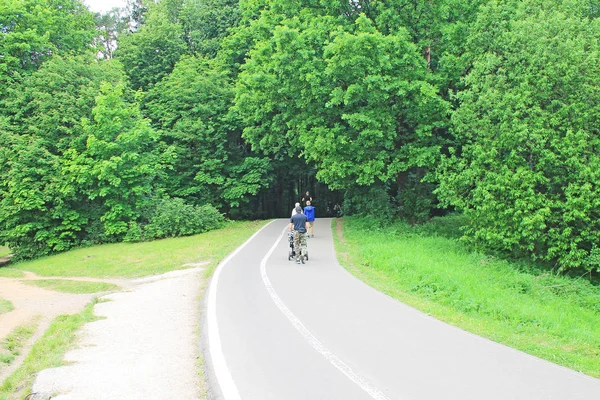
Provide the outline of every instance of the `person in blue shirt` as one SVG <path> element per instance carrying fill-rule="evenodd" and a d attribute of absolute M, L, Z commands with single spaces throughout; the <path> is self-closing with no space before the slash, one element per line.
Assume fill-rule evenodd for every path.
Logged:
<path fill-rule="evenodd" d="M 314 232 L 315 212 L 315 208 L 311 205 L 311 201 L 306 201 L 306 206 L 304 209 L 304 213 L 307 218 L 308 228 L 308 237 L 313 237 L 314 239 Z"/>

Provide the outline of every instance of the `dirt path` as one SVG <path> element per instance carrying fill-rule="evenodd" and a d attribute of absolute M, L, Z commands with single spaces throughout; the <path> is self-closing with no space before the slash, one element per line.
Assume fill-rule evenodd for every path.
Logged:
<path fill-rule="evenodd" d="M 0 369 L 0 382 L 7 378 L 21 363 L 35 341 L 39 339 L 57 316 L 65 314 L 73 314 L 81 312 L 85 305 L 89 303 L 95 295 L 91 294 L 66 294 L 26 284 L 24 281 L 29 280 L 44 279 L 29 272 L 24 278 L 0 278 L 0 297 L 10 301 L 15 309 L 0 316 L 0 341 L 4 340 L 13 330 L 19 326 L 37 321 L 38 325 L 35 333 L 22 350 L 20 355 L 8 366 Z"/>
<path fill-rule="evenodd" d="M 202 389 L 199 377 L 199 348 L 197 343 L 199 314 L 198 302 L 203 284 L 202 266 L 139 279 L 43 278 L 29 272 L 22 278 L 0 278 L 0 297 L 12 302 L 16 309 L 0 316 L 0 341 L 6 337 L 13 329 L 39 317 L 38 330 L 17 359 L 8 367 L 0 370 L 0 383 L 19 366 L 35 341 L 41 337 L 53 319 L 59 315 L 79 313 L 95 297 L 100 295 L 100 303 L 94 307 L 94 313 L 104 319 L 87 324 L 80 333 L 79 348 L 67 354 L 65 360 L 71 365 L 42 371 L 34 384 L 34 391 L 54 394 L 53 399 L 120 399 L 130 398 L 163 399 L 175 398 L 198 399 Z M 61 279 L 112 283 L 124 288 L 121 292 L 110 294 L 66 294 L 27 285 L 24 280 Z"/>

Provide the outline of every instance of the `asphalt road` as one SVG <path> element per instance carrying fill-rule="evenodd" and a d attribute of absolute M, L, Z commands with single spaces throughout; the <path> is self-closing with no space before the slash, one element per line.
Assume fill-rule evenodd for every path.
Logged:
<path fill-rule="evenodd" d="M 366 400 L 373 399 L 406 400 L 549 400 L 600 400 L 600 381 L 476 336 L 436 320 L 375 290 L 353 277 L 336 262 L 329 219 L 318 219 L 315 228 L 315 238 L 308 239 L 309 261 L 303 266 L 288 260 L 288 242 L 284 232 L 288 220 L 277 220 L 267 225 L 234 253 L 220 264 L 213 277 L 205 305 L 205 346 L 210 398 L 229 400 Z"/>

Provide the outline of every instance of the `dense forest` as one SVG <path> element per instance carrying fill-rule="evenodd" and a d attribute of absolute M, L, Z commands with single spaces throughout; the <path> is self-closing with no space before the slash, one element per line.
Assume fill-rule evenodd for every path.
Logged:
<path fill-rule="evenodd" d="M 600 270 L 600 6 L 596 0 L 183 0 L 129 0 L 127 8 L 94 15 L 78 0 L 5 0 L 0 3 L 0 243 L 8 244 L 18 258 L 32 258 L 86 244 L 143 240 L 199 232 L 225 217 L 245 219 L 285 217 L 304 191 L 311 190 L 319 216 L 325 216 L 328 205 L 342 201 L 345 214 L 367 214 L 385 221 L 400 217 L 416 223 L 447 212 L 461 213 L 465 218 L 464 234 L 473 244 L 514 256 L 526 257 L 554 264 L 561 270 L 575 269 Z"/>

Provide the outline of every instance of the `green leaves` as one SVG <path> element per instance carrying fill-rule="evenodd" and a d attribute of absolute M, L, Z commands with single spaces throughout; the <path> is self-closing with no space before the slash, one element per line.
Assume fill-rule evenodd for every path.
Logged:
<path fill-rule="evenodd" d="M 155 84 L 170 73 L 179 59 L 186 49 L 186 44 L 183 38 L 183 29 L 180 24 L 170 19 L 164 4 L 160 3 L 151 7 L 147 14 L 147 19 L 137 32 L 121 36 L 118 48 L 115 52 L 115 57 L 122 62 L 129 77 L 131 84 L 134 89 L 148 90 Z"/>
<path fill-rule="evenodd" d="M 147 96 L 147 110 L 159 132 L 161 149 L 168 151 L 171 156 L 167 162 L 166 178 L 164 184 L 167 192 L 173 196 L 180 197 L 192 204 L 202 204 L 206 203 L 226 207 L 237 207 L 246 202 L 247 195 L 254 195 L 268 184 L 267 174 L 270 170 L 269 162 L 247 152 L 240 138 L 239 122 L 234 114 L 228 112 L 233 100 L 233 91 L 230 83 L 225 74 L 214 67 L 214 62 L 201 57 L 184 56 L 169 77 L 160 82 Z"/>
<path fill-rule="evenodd" d="M 600 55 L 597 38 L 600 34 L 599 20 L 587 21 L 577 15 L 577 10 L 561 8 L 550 2 L 529 1 L 512 7 L 492 5 L 486 10 L 495 17 L 513 15 L 503 29 L 489 32 L 487 21 L 491 15 L 483 12 L 478 30 L 486 30 L 491 37 L 487 48 L 474 47 L 472 51 L 479 54 L 466 81 L 468 89 L 460 94 L 461 105 L 452 117 L 456 135 L 464 144 L 459 153 L 449 158 L 441 172 L 440 196 L 445 202 L 463 209 L 474 221 L 469 234 L 477 241 L 497 249 L 557 262 L 562 269 L 587 266 L 593 244 L 600 240 L 600 227 L 597 216 L 597 207 L 600 196 L 598 185 L 600 130 Z"/>
<path fill-rule="evenodd" d="M 308 160 L 315 162 L 319 170 L 317 176 L 333 188 L 344 188 L 394 180 L 398 173 L 416 164 L 408 156 L 413 148 L 430 147 L 437 139 L 432 137 L 432 128 L 443 125 L 446 107 L 426 78 L 426 65 L 404 29 L 389 35 L 381 34 L 367 17 L 361 16 L 349 24 L 330 16 L 311 15 L 306 8 L 301 16 L 285 19 L 273 29 L 273 35 L 256 43 L 239 77 L 236 96 L 236 106 L 245 122 L 244 137 L 257 149 L 279 156 L 301 154 Z"/>
<path fill-rule="evenodd" d="M 80 151 L 73 149 L 69 152 L 66 166 L 72 181 L 78 184 L 80 192 L 91 200 L 100 200 L 104 210 L 100 218 L 104 224 L 106 236 L 122 236 L 126 233 L 130 222 L 135 222 L 141 215 L 141 209 L 148 204 L 154 188 L 153 183 L 160 171 L 154 151 L 157 136 L 150 126 L 149 121 L 142 119 L 137 104 L 127 104 L 124 100 L 124 85 L 114 86 L 106 82 L 101 89 L 102 93 L 97 99 L 93 112 L 94 122 L 84 121 L 83 130 L 87 139 L 85 148 Z"/>
<path fill-rule="evenodd" d="M 0 5 L 0 67 L 0 82 L 4 85 L 11 83 L 16 79 L 35 70 L 52 55 L 59 54 L 81 54 L 89 51 L 95 32 L 93 16 L 79 0 L 5 0 Z M 0 97 L 4 91 L 0 89 Z"/>

